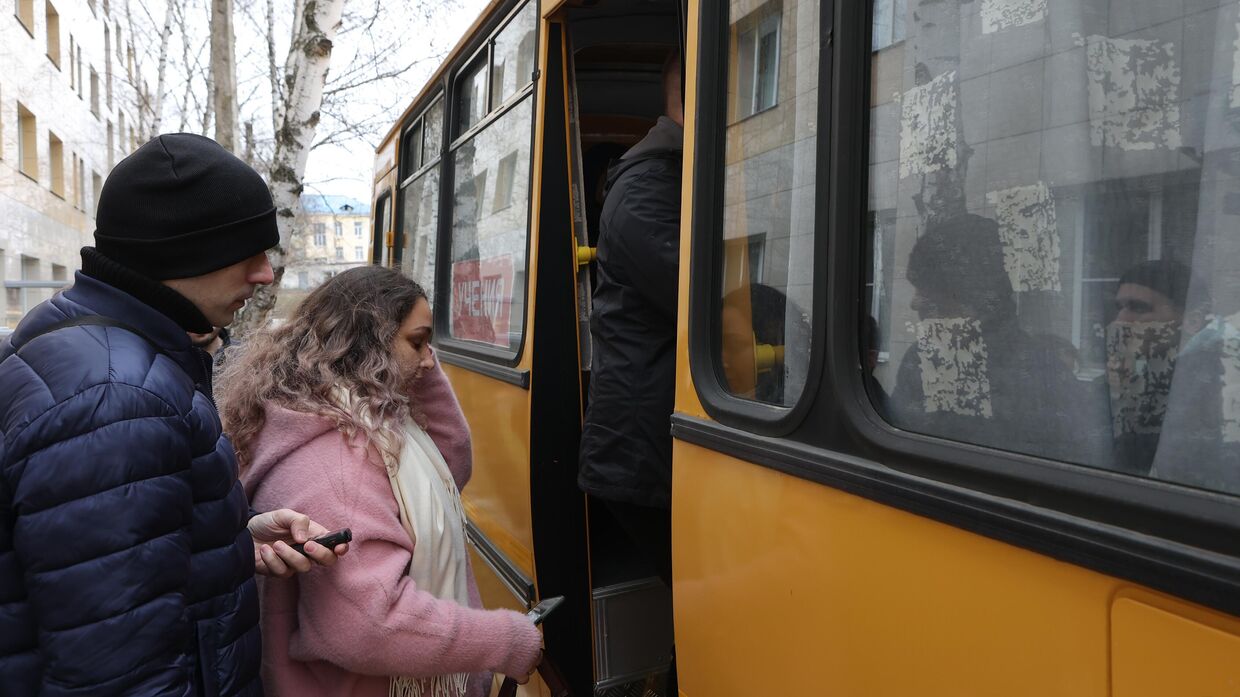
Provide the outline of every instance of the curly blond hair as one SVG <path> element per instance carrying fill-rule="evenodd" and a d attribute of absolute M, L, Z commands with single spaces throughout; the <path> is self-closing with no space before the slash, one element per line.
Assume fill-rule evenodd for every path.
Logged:
<path fill-rule="evenodd" d="M 285 324 L 253 335 L 224 366 L 219 394 L 221 420 L 233 443 L 242 470 L 251 462 L 255 440 L 265 424 L 267 403 L 273 403 L 295 411 L 320 415 L 331 419 L 350 440 L 361 434 L 363 446 L 375 449 L 387 467 L 394 468 L 399 456 L 404 421 L 415 412 L 407 382 L 393 356 L 393 342 L 400 326 L 418 302 L 428 297 L 420 285 L 396 271 L 376 266 L 353 268 L 332 278 L 308 295 Z"/>

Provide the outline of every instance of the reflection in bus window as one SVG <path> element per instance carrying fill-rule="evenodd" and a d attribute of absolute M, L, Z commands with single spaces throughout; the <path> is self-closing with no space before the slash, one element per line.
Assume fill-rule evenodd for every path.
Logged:
<path fill-rule="evenodd" d="M 459 76 L 456 88 L 456 135 L 461 135 L 484 118 L 488 112 L 486 80 L 487 82 L 487 66 L 485 52 Z"/>
<path fill-rule="evenodd" d="M 726 388 L 736 396 L 784 406 L 793 405 L 805 385 L 809 354 L 809 315 L 812 305 L 816 135 L 818 87 L 818 3 L 807 0 L 777 0 L 761 3 L 731 1 L 729 81 L 728 99 L 724 157 L 723 262 L 719 326 L 722 333 L 720 367 Z"/>
<path fill-rule="evenodd" d="M 435 298 L 435 254 L 438 223 L 439 168 L 432 167 L 407 184 L 402 191 L 403 210 L 402 215 L 403 245 L 401 271 L 424 287 L 429 298 Z"/>
<path fill-rule="evenodd" d="M 536 3 L 530 1 L 524 8 L 496 38 L 494 42 L 491 81 L 491 104 L 494 109 L 501 105 L 531 81 L 534 67 L 536 28 Z"/>
<path fill-rule="evenodd" d="M 449 330 L 453 338 L 511 350 L 519 346 L 524 319 L 524 273 L 527 241 L 532 97 L 528 97 L 452 152 L 454 190 L 452 208 Z"/>
<path fill-rule="evenodd" d="M 910 0 L 876 4 L 870 94 L 868 306 L 875 332 L 864 348 L 876 407 L 897 427 L 951 439 L 1240 494 L 1240 273 L 1231 261 L 1239 253 L 1240 180 L 1230 163 L 1240 135 L 1231 125 L 1240 114 L 1238 5 L 1168 9 L 1088 0 L 1054 10 L 1041 0 L 957 4 Z"/>
<path fill-rule="evenodd" d="M 438 158 L 442 148 L 443 126 L 443 106 L 444 102 L 441 98 L 427 110 L 422 120 L 424 153 L 424 162 L 430 162 Z"/>

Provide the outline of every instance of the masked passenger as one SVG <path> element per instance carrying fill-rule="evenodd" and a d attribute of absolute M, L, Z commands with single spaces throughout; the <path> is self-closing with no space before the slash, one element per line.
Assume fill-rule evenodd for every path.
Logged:
<path fill-rule="evenodd" d="M 1072 374 L 1052 351 L 1042 348 L 1018 327 L 1015 302 L 996 222 L 970 213 L 930 225 L 912 249 L 906 276 L 916 290 L 911 306 L 917 315 L 914 344 L 904 354 L 889 403 L 893 423 L 908 430 L 1014 451 L 1057 458 L 1077 459 L 1088 448 L 1073 431 L 1080 391 Z"/>
<path fill-rule="evenodd" d="M 1123 280 L 1144 296 L 1120 293 L 1118 297 L 1146 297 L 1155 300 L 1145 317 L 1175 335 L 1175 352 L 1171 377 L 1155 381 L 1166 393 L 1145 396 L 1161 410 L 1158 436 L 1148 450 L 1131 457 L 1144 456 L 1151 476 L 1184 484 L 1240 494 L 1240 316 L 1210 318 L 1211 301 L 1209 292 L 1186 268 L 1173 262 L 1150 262 L 1125 275 Z M 1157 349 L 1142 347 L 1148 353 Z"/>
<path fill-rule="evenodd" d="M 1154 260 L 1133 267 L 1121 277 L 1115 298 L 1116 316 L 1106 329 L 1106 366 L 1113 441 L 1112 468 L 1138 474 L 1148 474 L 1158 448 L 1182 342 L 1201 327 L 1204 319 L 1203 311 L 1185 312 L 1192 275 L 1185 266 L 1170 260 Z"/>

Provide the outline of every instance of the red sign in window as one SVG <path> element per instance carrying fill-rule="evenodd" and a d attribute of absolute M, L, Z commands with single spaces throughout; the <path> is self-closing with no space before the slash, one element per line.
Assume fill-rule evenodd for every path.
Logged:
<path fill-rule="evenodd" d="M 505 255 L 489 259 L 460 261 L 453 264 L 452 271 L 451 315 L 451 333 L 453 337 L 509 348 L 509 329 L 513 284 L 513 265 L 511 256 Z"/>

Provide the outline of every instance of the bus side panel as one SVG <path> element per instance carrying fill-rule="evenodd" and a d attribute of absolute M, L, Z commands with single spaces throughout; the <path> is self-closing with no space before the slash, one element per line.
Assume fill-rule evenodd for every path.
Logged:
<path fill-rule="evenodd" d="M 487 564 L 484 559 L 471 548 L 470 553 L 470 560 L 483 605 L 487 609 L 506 609 L 523 612 L 527 609 L 510 592 L 499 577 Z M 527 684 L 518 687 L 517 697 L 551 697 L 549 689 L 536 673 Z M 496 695 L 502 682 L 503 676 L 495 675 L 490 695 Z"/>
<path fill-rule="evenodd" d="M 675 442 L 673 525 L 676 641 L 681 691 L 690 697 L 724 697 L 734 695 L 866 695 L 870 697 L 957 697 L 964 695 L 1091 697 L 1110 694 L 1112 601 L 1121 591 L 1154 595 L 1118 580 L 684 442 Z M 1240 635 L 1240 620 L 1194 608 L 1229 630 L 1193 634 L 1193 650 L 1221 656 Z M 1175 662 L 1145 663 L 1141 680 L 1176 685 Z M 1151 652 L 1148 642 L 1164 643 L 1163 635 L 1145 635 L 1136 650 Z M 1125 621 L 1150 622 L 1127 611 Z M 1183 603 L 1158 595 L 1175 608 Z"/>
<path fill-rule="evenodd" d="M 473 446 L 473 472 L 471 481 L 463 492 L 463 500 L 469 519 L 529 578 L 535 578 L 529 485 L 530 480 L 528 391 L 471 371 L 443 365 L 470 426 Z"/>

